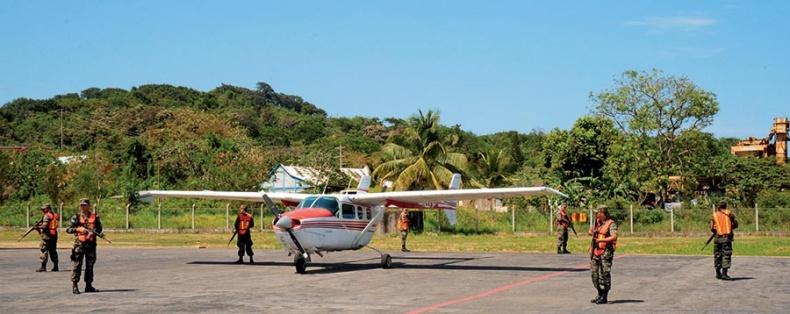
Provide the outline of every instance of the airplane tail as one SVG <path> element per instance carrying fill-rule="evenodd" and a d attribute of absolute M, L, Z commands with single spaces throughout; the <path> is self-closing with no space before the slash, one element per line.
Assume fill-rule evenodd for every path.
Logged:
<path fill-rule="evenodd" d="M 448 220 L 451 225 L 455 225 L 457 222 L 456 208 L 458 203 L 457 201 L 451 201 L 446 203 L 449 207 L 444 209 L 444 212 Z M 451 190 L 455 190 L 460 189 L 461 181 L 461 174 L 456 173 L 452 176 L 449 188 Z"/>
<path fill-rule="evenodd" d="M 371 178 L 369 175 L 365 175 L 360 178 L 360 179 L 359 183 L 357 187 L 357 194 L 363 194 L 368 193 L 370 186 L 371 182 Z"/>

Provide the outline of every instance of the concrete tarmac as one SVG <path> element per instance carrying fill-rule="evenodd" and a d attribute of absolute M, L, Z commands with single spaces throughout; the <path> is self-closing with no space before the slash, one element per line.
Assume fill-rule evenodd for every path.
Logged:
<path fill-rule="evenodd" d="M 236 249 L 189 249 L 111 248 L 99 246 L 94 286 L 102 291 L 94 294 L 71 295 L 69 250 L 59 250 L 62 272 L 34 273 L 38 265 L 38 249 L 0 249 L 0 313 L 57 312 L 123 313 L 180 312 L 345 313 L 579 313 L 602 312 L 786 313 L 790 307 L 790 258 L 735 257 L 731 274 L 736 280 L 727 282 L 714 279 L 712 257 L 668 256 L 618 256 L 613 265 L 613 288 L 608 305 L 596 305 L 588 302 L 596 293 L 591 283 L 587 255 L 471 253 L 393 253 L 393 269 L 381 269 L 379 255 L 371 250 L 330 253 L 324 258 L 315 256 L 306 274 L 295 274 L 291 258 L 281 251 L 256 251 L 256 265 L 234 265 Z"/>

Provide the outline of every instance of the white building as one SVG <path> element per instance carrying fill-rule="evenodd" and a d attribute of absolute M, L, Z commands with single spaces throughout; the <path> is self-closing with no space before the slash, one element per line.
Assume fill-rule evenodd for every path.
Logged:
<path fill-rule="evenodd" d="M 319 182 L 324 181 L 321 172 L 313 168 L 279 164 L 269 173 L 269 179 L 260 185 L 263 190 L 274 192 L 299 192 L 313 187 Z M 349 177 L 354 181 L 358 182 L 361 177 L 365 175 L 369 175 L 369 167 L 362 168 L 340 168 L 341 172 Z"/>

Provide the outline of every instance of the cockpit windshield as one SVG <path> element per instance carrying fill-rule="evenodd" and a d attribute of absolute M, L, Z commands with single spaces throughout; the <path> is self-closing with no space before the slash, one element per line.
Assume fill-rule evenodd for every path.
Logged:
<path fill-rule="evenodd" d="M 327 196 L 311 196 L 304 199 L 298 206 L 298 208 L 321 208 L 329 210 L 334 215 L 338 210 L 338 202 L 335 197 Z"/>

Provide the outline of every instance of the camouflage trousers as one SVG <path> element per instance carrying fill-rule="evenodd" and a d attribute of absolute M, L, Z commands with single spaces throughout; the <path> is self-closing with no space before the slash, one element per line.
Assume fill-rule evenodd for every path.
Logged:
<path fill-rule="evenodd" d="M 40 254 L 39 258 L 42 265 L 46 265 L 47 262 L 50 258 L 54 265 L 57 265 L 59 260 L 57 250 L 57 237 L 47 239 L 42 239 L 40 245 Z"/>
<path fill-rule="evenodd" d="M 97 254 L 96 253 L 96 243 L 85 243 L 83 244 L 78 242 L 74 244 L 71 257 L 72 263 L 72 274 L 71 279 L 73 283 L 77 284 L 80 280 L 84 260 L 85 271 L 84 280 L 86 284 L 92 284 L 94 277 L 94 265 L 96 261 Z"/>
<path fill-rule="evenodd" d="M 565 250 L 566 248 L 569 235 L 568 232 L 568 227 L 559 226 L 557 232 L 557 249 L 560 250 Z"/>
<path fill-rule="evenodd" d="M 593 285 L 598 289 L 606 291 L 609 291 L 611 287 L 611 270 L 614 252 L 606 250 L 602 256 L 592 256 L 590 266 Z"/>
<path fill-rule="evenodd" d="M 240 258 L 244 256 L 245 252 L 248 256 L 253 257 L 254 253 L 252 249 L 253 242 L 251 238 L 251 235 L 248 230 L 248 233 L 244 235 L 239 235 L 237 239 L 238 255 Z"/>
<path fill-rule="evenodd" d="M 408 235 L 408 230 L 401 230 L 400 232 L 401 238 L 401 242 L 402 248 L 406 248 L 406 243 Z"/>
<path fill-rule="evenodd" d="M 718 268 L 729 269 L 731 266 L 731 258 L 733 251 L 732 246 L 732 242 L 729 238 L 725 237 L 718 237 L 715 239 L 714 250 L 714 267 L 718 269 Z"/>

